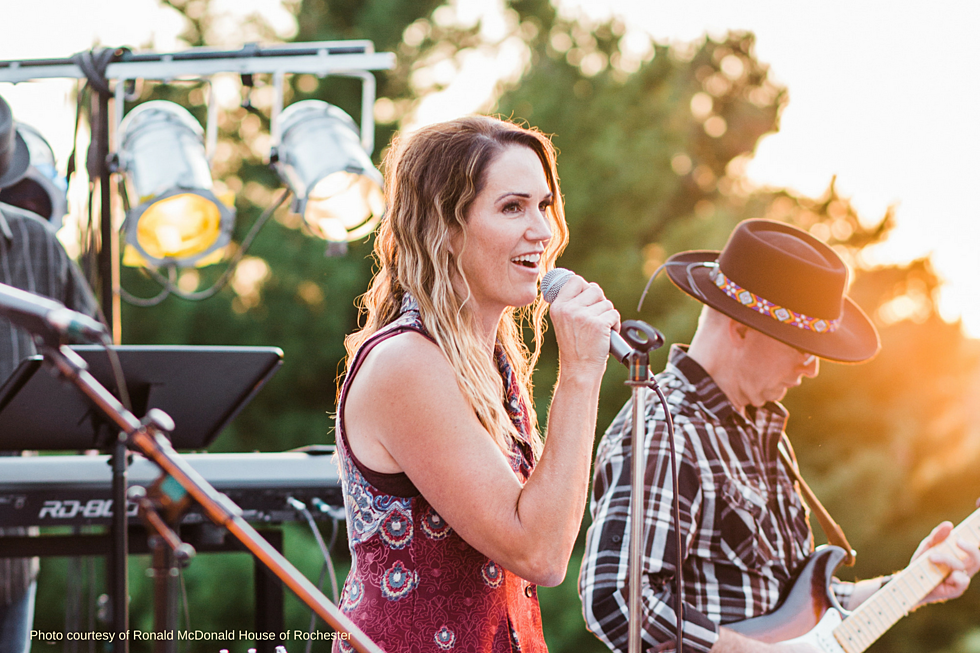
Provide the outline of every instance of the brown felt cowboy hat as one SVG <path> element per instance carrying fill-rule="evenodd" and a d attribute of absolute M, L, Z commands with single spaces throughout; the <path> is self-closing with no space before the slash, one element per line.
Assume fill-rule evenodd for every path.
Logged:
<path fill-rule="evenodd" d="M 678 253 L 667 260 L 666 271 L 673 283 L 696 299 L 742 323 L 793 347 L 832 361 L 857 363 L 868 360 L 877 354 L 880 344 L 876 329 L 864 312 L 846 296 L 848 269 L 838 255 L 828 246 L 801 230 L 786 224 L 767 220 L 757 219 L 739 222 L 722 251 L 698 250 Z"/>
<path fill-rule="evenodd" d="M 30 163 L 29 151 L 26 143 L 16 128 L 9 105 L 0 96 L 0 189 L 11 185 L 19 180 L 25 173 Z"/>

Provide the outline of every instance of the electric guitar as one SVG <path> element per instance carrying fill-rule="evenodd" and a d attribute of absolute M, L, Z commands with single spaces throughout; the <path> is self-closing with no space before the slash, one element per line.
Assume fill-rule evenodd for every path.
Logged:
<path fill-rule="evenodd" d="M 825 653 L 862 653 L 943 581 L 949 572 L 946 568 L 933 563 L 923 554 L 854 610 L 848 613 L 839 604 L 830 589 L 830 582 L 836 568 L 846 555 L 842 548 L 826 545 L 814 552 L 800 570 L 787 593 L 775 610 L 765 615 L 724 626 L 749 637 L 770 643 L 793 641 L 810 643 Z M 972 545 L 980 546 L 980 510 L 977 510 L 955 528 L 949 537 L 938 546 L 953 552 L 957 537 Z"/>

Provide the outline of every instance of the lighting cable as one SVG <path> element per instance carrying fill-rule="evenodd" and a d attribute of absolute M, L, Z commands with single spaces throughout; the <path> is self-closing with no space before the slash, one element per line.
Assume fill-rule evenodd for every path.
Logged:
<path fill-rule="evenodd" d="M 262 213 L 252 226 L 220 277 L 207 290 L 192 292 L 187 292 L 180 289 L 174 282 L 175 266 L 168 266 L 170 273 L 170 278 L 165 277 L 156 269 L 149 267 L 143 269 L 162 286 L 165 292 L 190 301 L 202 301 L 215 295 L 225 287 L 261 229 L 268 221 L 277 209 L 282 206 L 290 194 L 290 189 L 284 189 L 277 200 Z M 162 293 L 153 298 L 134 298 L 130 293 L 126 293 L 122 296 L 132 304 L 131 298 L 139 301 L 154 302 L 159 303 L 167 296 Z"/>

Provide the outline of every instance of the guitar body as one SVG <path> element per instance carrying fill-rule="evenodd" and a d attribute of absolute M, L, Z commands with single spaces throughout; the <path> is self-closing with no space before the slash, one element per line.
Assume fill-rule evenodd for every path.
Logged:
<path fill-rule="evenodd" d="M 797 573 L 778 607 L 768 615 L 723 625 L 748 637 L 770 643 L 797 641 L 811 644 L 823 653 L 862 653 L 899 620 L 913 609 L 949 575 L 949 568 L 932 562 L 929 556 L 917 556 L 908 566 L 849 613 L 843 610 L 830 590 L 833 573 L 846 554 L 839 547 L 827 546 L 816 550 Z M 946 540 L 935 545 L 935 549 L 957 556 L 956 542 L 961 541 L 973 546 L 980 546 L 980 510 L 977 510 L 953 530 Z"/>
<path fill-rule="evenodd" d="M 846 615 L 830 589 L 833 573 L 847 554 L 840 548 L 835 546 L 822 546 L 815 551 L 797 573 L 788 592 L 784 596 L 776 609 L 765 615 L 738 622 L 722 625 L 748 637 L 769 643 L 775 643 L 803 637 L 814 630 L 828 612 L 833 610 Z"/>

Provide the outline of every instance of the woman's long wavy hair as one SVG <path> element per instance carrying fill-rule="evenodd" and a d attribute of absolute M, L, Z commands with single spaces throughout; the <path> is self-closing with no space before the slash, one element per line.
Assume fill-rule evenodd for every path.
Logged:
<path fill-rule="evenodd" d="M 550 270 L 568 238 L 552 143 L 543 133 L 494 118 L 475 116 L 432 125 L 395 140 L 385 159 L 387 213 L 380 224 L 374 248 L 378 271 L 359 304 L 364 326 L 346 338 L 347 371 L 357 349 L 372 335 L 398 317 L 403 296 L 408 292 L 417 300 L 424 325 L 452 365 L 458 385 L 484 427 L 502 450 L 508 451 L 517 431 L 505 408 L 503 382 L 495 364 L 477 335 L 474 317 L 467 304 L 471 292 L 459 258 L 450 248 L 455 236 L 462 235 L 464 257 L 467 219 L 469 209 L 485 185 L 489 165 L 509 146 L 529 147 L 541 161 L 554 200 L 547 213 L 553 235 L 540 261 L 544 272 Z M 529 409 L 535 455 L 540 454 L 542 442 L 531 397 L 532 373 L 540 352 L 547 304 L 539 297 L 532 305 L 506 310 L 498 326 L 497 337 L 516 375 L 521 395 Z M 529 351 L 522 337 L 525 326 L 533 330 L 534 350 Z"/>

